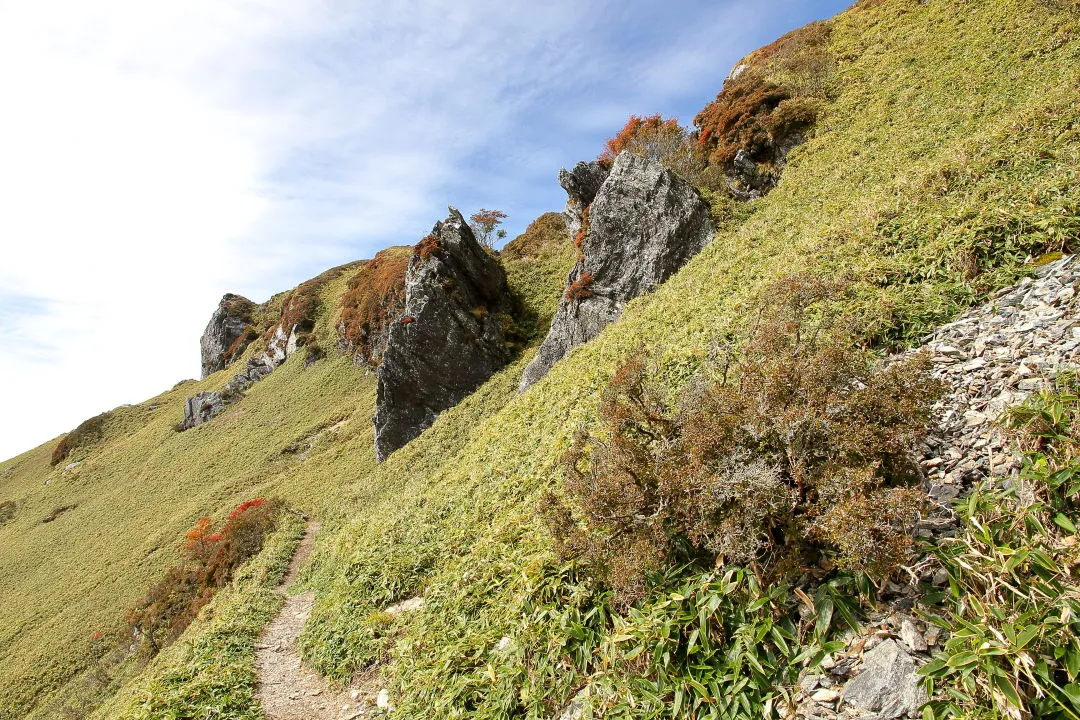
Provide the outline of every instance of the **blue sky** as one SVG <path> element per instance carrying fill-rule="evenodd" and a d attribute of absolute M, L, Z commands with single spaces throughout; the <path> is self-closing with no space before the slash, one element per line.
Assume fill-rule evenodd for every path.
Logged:
<path fill-rule="evenodd" d="M 6 99 L 0 125 L 0 366 L 10 411 L 0 417 L 0 458 L 12 456 L 71 428 L 87 417 L 122 403 L 139 402 L 198 372 L 198 337 L 222 293 L 239 292 L 258 302 L 342 262 L 370 256 L 384 246 L 417 242 L 452 204 L 467 214 L 481 207 L 504 209 L 511 238 L 542 212 L 561 208 L 565 198 L 556 181 L 557 169 L 594 156 L 631 113 L 677 116 L 685 125 L 717 92 L 737 59 L 794 27 L 840 12 L 847 2 L 781 0 L 705 2 L 503 2 L 480 0 L 381 3 L 332 0 L 41 0 L 0 5 L 0 84 Z"/>

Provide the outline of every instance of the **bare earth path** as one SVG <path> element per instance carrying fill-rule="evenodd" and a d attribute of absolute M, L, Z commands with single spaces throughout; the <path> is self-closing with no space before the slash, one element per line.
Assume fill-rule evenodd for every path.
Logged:
<path fill-rule="evenodd" d="M 288 590 L 297 578 L 300 569 L 310 556 L 319 527 L 318 523 L 310 523 L 293 557 L 287 574 L 278 590 L 286 599 L 285 606 L 266 628 L 257 647 L 256 665 L 259 679 L 258 698 L 269 720 L 350 720 L 364 717 L 371 709 L 365 701 L 365 689 L 358 687 L 332 688 L 327 680 L 303 665 L 295 643 L 311 613 L 314 602 L 314 593 L 310 591 L 297 595 L 288 595 Z"/>

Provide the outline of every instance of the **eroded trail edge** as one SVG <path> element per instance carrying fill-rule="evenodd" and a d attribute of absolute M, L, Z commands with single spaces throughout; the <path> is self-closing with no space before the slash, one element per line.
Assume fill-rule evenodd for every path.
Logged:
<path fill-rule="evenodd" d="M 256 666 L 259 680 L 257 696 L 268 720 L 348 720 L 363 717 L 370 707 L 365 699 L 368 692 L 357 684 L 338 688 L 303 664 L 297 645 L 297 640 L 314 606 L 314 591 L 293 595 L 288 593 L 311 554 L 320 527 L 317 522 L 308 523 L 305 534 L 293 556 L 288 572 L 278 590 L 285 598 L 285 605 L 265 629 L 257 646 Z"/>

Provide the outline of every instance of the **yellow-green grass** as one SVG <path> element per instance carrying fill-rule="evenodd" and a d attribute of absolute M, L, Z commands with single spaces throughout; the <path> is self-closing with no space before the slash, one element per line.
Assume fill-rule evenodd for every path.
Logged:
<path fill-rule="evenodd" d="M 584 586 L 561 578 L 536 508 L 540 492 L 561 482 L 558 460 L 577 425 L 591 421 L 600 390 L 619 361 L 642 344 L 649 347 L 673 387 L 688 379 L 716 341 L 737 340 L 750 318 L 746 311 L 768 284 L 795 271 L 850 280 L 851 295 L 839 300 L 864 318 L 867 340 L 885 346 L 912 343 L 929 328 L 1023 275 L 1026 259 L 1077 241 L 1080 224 L 1080 91 L 1079 21 L 1066 7 L 1026 2 L 923 3 L 901 0 L 858 6 L 837 18 L 832 43 L 839 62 L 832 95 L 812 140 L 794 152 L 781 184 L 741 225 L 718 236 L 712 246 L 653 294 L 630 304 L 620 321 L 558 365 L 547 377 L 519 398 L 492 392 L 482 426 L 458 453 L 448 451 L 447 439 L 466 431 L 454 414 L 357 483 L 367 499 L 333 545 L 324 544 L 313 584 L 320 600 L 304 641 L 306 654 L 319 668 L 341 678 L 378 659 L 403 717 L 544 717 L 587 681 L 610 688 L 608 714 L 647 715 L 694 687 L 695 667 L 646 664 L 656 698 L 644 699 L 639 680 L 592 652 L 605 641 L 649 622 L 663 623 L 663 588 L 641 610 L 616 622 L 600 621 L 611 609 Z M 386 629 L 371 612 L 417 592 L 428 598 L 424 609 Z M 517 650 L 501 654 L 492 651 L 503 635 L 517 640 Z M 508 394 L 514 378 L 498 378 Z"/>
<path fill-rule="evenodd" d="M 55 468 L 48 465 L 54 441 L 0 465 L 0 499 L 17 501 L 16 518 L 0 527 L 0 653 L 0 718 L 23 718 L 36 703 L 35 717 L 50 717 L 65 699 L 89 657 L 93 635 L 111 629 L 164 569 L 174 562 L 184 533 L 204 514 L 220 518 L 241 501 L 259 496 L 279 496 L 294 508 L 315 514 L 332 523 L 356 503 L 355 479 L 367 475 L 375 465 L 371 419 L 374 413 L 375 379 L 373 372 L 331 352 L 331 358 L 304 368 L 303 352 L 247 391 L 245 397 L 211 422 L 183 433 L 175 432 L 186 398 L 200 391 L 220 389 L 260 347 L 255 342 L 234 365 L 201 381 L 184 381 L 172 390 L 138 405 L 113 410 L 103 440 L 78 450 Z M 340 300 L 351 273 L 336 273 L 320 290 L 321 307 L 312 338 L 327 350 L 336 347 Z M 540 291 L 558 298 L 558 282 L 518 284 L 518 277 L 540 272 L 519 261 L 507 263 L 510 279 L 521 296 Z M 54 521 L 41 523 L 57 507 L 73 506 Z M 547 276 L 565 275 L 569 262 Z"/>
<path fill-rule="evenodd" d="M 318 592 L 318 606 L 304 638 L 304 651 L 317 668 L 342 678 L 378 659 L 401 717 L 550 717 L 585 682 L 606 690 L 610 716 L 647 714 L 689 692 L 705 672 L 679 660 L 647 664 L 649 692 L 615 660 L 620 639 L 660 636 L 668 598 L 662 586 L 636 612 L 617 618 L 602 594 L 555 562 L 536 506 L 539 493 L 560 483 L 558 460 L 577 427 L 592 420 L 600 391 L 620 360 L 643 344 L 651 349 L 671 387 L 689 379 L 717 341 L 737 340 L 749 320 L 746 311 L 769 283 L 796 270 L 851 281 L 853 291 L 842 301 L 864 318 L 868 341 L 886 345 L 911 343 L 930 327 L 1022 275 L 1026 258 L 1076 241 L 1080 222 L 1080 52 L 1080 20 L 1066 5 L 1013 0 L 950 3 L 889 0 L 862 4 L 837 17 L 831 43 L 839 64 L 814 139 L 795 151 L 778 188 L 726 226 L 710 247 L 655 293 L 631 303 L 621 320 L 558 365 L 523 396 L 514 392 L 529 352 L 383 464 L 375 467 L 371 451 L 372 377 L 343 359 L 324 360 L 307 369 L 290 360 L 223 416 L 186 434 L 172 433 L 184 396 L 223 385 L 230 371 L 160 396 L 161 408 L 95 448 L 70 480 L 48 466 L 49 446 L 0 465 L 0 499 L 26 499 L 14 521 L 0 528 L 0 653 L 12 660 L 0 672 L 0 718 L 17 717 L 39 692 L 57 688 L 84 656 L 90 634 L 125 608 L 174 557 L 170 546 L 200 514 L 223 511 L 252 495 L 275 494 L 330 518 L 306 584 Z M 428 601 L 423 610 L 386 624 L 374 611 L 420 592 Z M 544 278 L 530 294 L 551 308 L 566 270 L 516 275 L 510 278 Z M 279 451 L 343 417 L 349 419 L 302 459 Z M 80 503 L 53 523 L 36 524 L 54 505 Z M 200 621 L 190 632 L 191 638 L 212 638 L 210 626 Z M 315 331 L 320 343 L 333 338 L 325 317 Z M 515 640 L 505 653 L 492 652 L 503 635 Z M 166 658 L 154 677 L 177 670 Z M 342 292 L 340 277 L 325 292 Z"/>

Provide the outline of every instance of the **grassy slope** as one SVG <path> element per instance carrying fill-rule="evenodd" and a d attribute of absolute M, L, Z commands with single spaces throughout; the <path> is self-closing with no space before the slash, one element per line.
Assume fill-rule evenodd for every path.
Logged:
<path fill-rule="evenodd" d="M 832 42 L 840 59 L 835 95 L 813 141 L 796 152 L 781 184 L 742 225 L 729 232 L 656 293 L 632 304 L 622 320 L 561 364 L 523 397 L 514 393 L 526 355 L 382 466 L 374 467 L 370 447 L 373 379 L 343 360 L 325 360 L 306 370 L 292 361 L 250 390 L 249 397 L 209 425 L 180 435 L 171 433 L 186 395 L 221 386 L 229 371 L 159 396 L 160 409 L 133 411 L 128 433 L 115 432 L 72 473 L 48 468 L 49 445 L 0 465 L 0 499 L 22 500 L 16 520 L 0 528 L 0 692 L 0 718 L 16 718 L 37 693 L 58 688 L 85 655 L 91 633 L 116 617 L 174 557 L 170 547 L 201 514 L 222 512 L 247 496 L 274 493 L 333 518 L 351 517 L 336 535 L 325 531 L 309 583 L 319 591 L 320 603 L 306 638 L 308 654 L 323 670 L 341 677 L 380 657 L 403 714 L 502 716 L 511 711 L 539 715 L 552 712 L 591 673 L 600 675 L 588 642 L 573 641 L 569 628 L 591 623 L 601 638 L 611 626 L 575 615 L 591 601 L 584 590 L 559 578 L 534 510 L 537 493 L 558 481 L 557 460 L 575 426 L 589 420 L 601 387 L 620 358 L 644 341 L 662 358 L 672 384 L 688 377 L 715 339 L 739 332 L 742 308 L 769 281 L 794 269 L 849 277 L 875 334 L 904 340 L 1015 277 L 1023 257 L 1078 233 L 1078 25 L 1067 13 L 1029 2 L 929 3 L 895 0 L 847 12 L 839 18 Z M 429 601 L 425 609 L 388 627 L 372 611 L 421 591 Z M 302 460 L 279 451 L 343 416 L 350 419 Z M 513 650 L 495 658 L 489 650 L 505 634 L 518 641 Z M 53 506 L 79 503 L 54 523 L 38 524 Z M 315 334 L 331 339 L 332 318 L 323 318 Z M 329 299 L 344 290 L 341 278 L 324 291 Z M 198 625 L 191 637 L 212 637 L 211 627 Z M 972 253 L 984 271 L 969 278 Z M 566 269 L 539 276 L 560 281 Z M 176 667 L 160 665 L 158 679 Z"/>
<path fill-rule="evenodd" d="M 35 717 L 52 717 L 68 683 L 85 663 L 93 634 L 112 625 L 177 556 L 175 549 L 185 533 L 201 515 L 222 516 L 245 498 L 275 495 L 332 523 L 364 496 L 349 482 L 367 475 L 375 465 L 371 419 L 374 412 L 375 376 L 342 357 L 325 360 L 305 369 L 299 359 L 288 362 L 247 392 L 247 397 L 209 424 L 178 434 L 172 428 L 182 418 L 184 399 L 202 390 L 218 389 L 256 349 L 253 345 L 238 363 L 200 382 L 189 381 L 140 405 L 116 409 L 101 443 L 77 451 L 56 469 L 48 465 L 54 442 L 0 464 L 0 499 L 18 501 L 16 519 L 0 527 L 0 654 L 0 718 L 23 718 L 38 699 Z M 552 304 L 574 256 L 567 237 L 561 239 L 562 248 L 543 246 L 543 258 L 519 258 L 507 263 L 512 284 L 535 311 Z M 351 274 L 346 272 L 329 281 L 321 292 L 323 304 L 313 336 L 323 348 L 335 348 L 339 302 Z M 55 507 L 76 505 L 53 523 L 40 523 Z M 318 438 L 306 453 L 281 453 L 296 443 L 302 451 Z M 82 460 L 71 472 L 63 469 L 67 462 Z"/>
<path fill-rule="evenodd" d="M 1020 275 L 1024 258 L 1077 238 L 1080 166 L 1078 24 L 1074 13 L 1028 2 L 917 3 L 899 0 L 855 8 L 838 18 L 832 43 L 840 60 L 834 97 L 813 140 L 796 152 L 781 184 L 742 226 L 717 238 L 713 245 L 653 295 L 631 304 L 621 321 L 562 363 L 524 396 L 511 398 L 514 377 L 497 379 L 488 400 L 491 410 L 475 439 L 453 454 L 446 443 L 461 427 L 450 413 L 440 431 L 428 433 L 363 480 L 370 502 L 321 559 L 321 571 L 313 580 L 321 599 L 307 636 L 308 656 L 327 672 L 344 675 L 380 658 L 404 717 L 539 715 L 551 714 L 571 691 L 606 672 L 581 627 L 595 621 L 573 616 L 581 588 L 559 584 L 534 507 L 539 492 L 559 481 L 557 460 L 576 425 L 587 421 L 616 362 L 643 342 L 661 359 L 673 385 L 690 375 L 713 341 L 740 332 L 743 308 L 767 283 L 795 270 L 847 278 L 855 284 L 853 308 L 865 314 L 870 334 L 891 341 L 906 341 Z M 424 610 L 387 629 L 374 610 L 419 591 L 429 600 Z M 491 650 L 504 634 L 518 640 L 517 650 L 500 656 Z M 599 624 L 599 638 L 615 626 Z"/>

